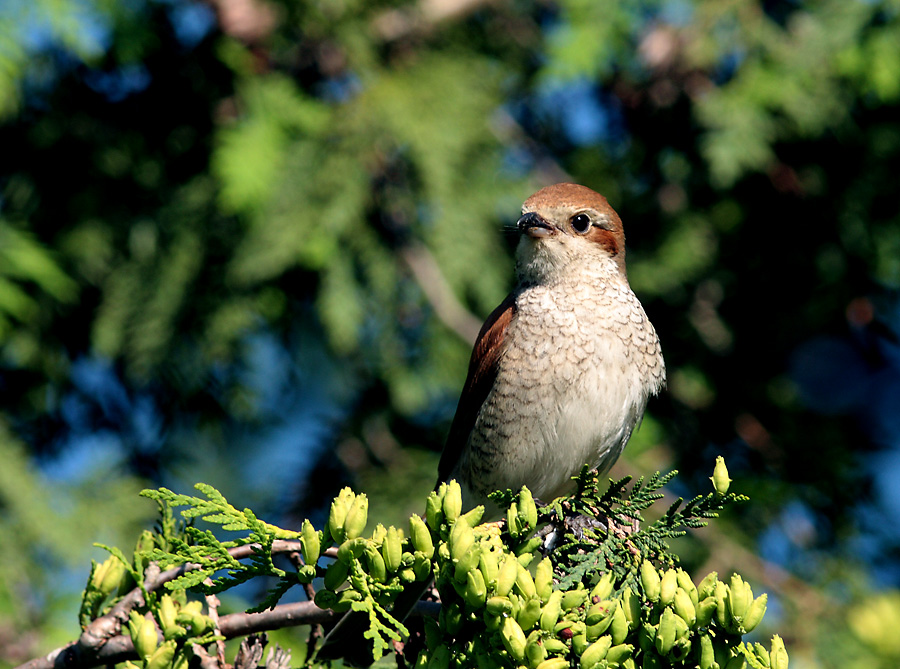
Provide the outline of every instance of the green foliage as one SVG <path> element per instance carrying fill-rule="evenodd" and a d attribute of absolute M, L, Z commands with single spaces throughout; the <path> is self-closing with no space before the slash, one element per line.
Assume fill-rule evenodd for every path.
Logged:
<path fill-rule="evenodd" d="M 627 480 L 612 482 L 607 492 L 600 492 L 596 475 L 583 471 L 574 497 L 557 500 L 541 513 L 527 489 L 494 497 L 509 499 L 505 522 L 482 524 L 483 506 L 462 513 L 460 487 L 454 480 L 428 495 L 425 518 L 411 516 L 408 531 L 380 524 L 368 535 L 368 499 L 345 488 L 332 503 L 326 527 L 319 532 L 306 520 L 300 532 L 289 532 L 260 521 L 250 509 L 239 511 L 209 485 L 197 484 L 204 497 L 179 495 L 165 489 L 144 491 L 143 495 L 159 502 L 163 517 L 159 534 L 144 533 L 131 560 L 114 547 L 107 562 L 93 566 L 82 604 L 83 628 L 129 598 L 127 591 L 135 585 L 146 593 L 145 604 L 130 609 L 130 634 L 145 669 L 181 666 L 194 643 L 202 646 L 216 639 L 214 625 L 197 602 L 187 602 L 186 591 L 221 592 L 257 576 L 279 579 L 263 602 L 251 611 L 277 608 L 279 599 L 295 584 L 320 584 L 313 599 L 319 608 L 364 615 L 374 660 L 391 648 L 390 641 L 407 641 L 407 657 L 417 667 L 458 665 L 542 669 L 668 666 L 707 669 L 733 667 L 744 661 L 752 668 L 787 668 L 787 655 L 779 637 L 774 637 L 770 649 L 741 640 L 758 626 L 766 610 L 767 596 L 754 597 L 750 587 L 737 573 L 724 583 L 712 572 L 696 586 L 684 571 L 667 566 L 677 561 L 664 542 L 689 527 L 698 528 L 729 504 L 746 499 L 727 492 L 729 476 L 720 458 L 712 493 L 694 498 L 680 511 L 681 499 L 652 524 L 636 530 L 642 513 L 662 496 L 657 491 L 675 476 L 657 474 L 626 491 Z M 439 616 L 425 620 L 424 633 L 410 638 L 410 630 L 391 611 L 404 591 L 419 592 L 433 579 L 442 605 Z M 272 561 L 274 541 L 296 541 L 302 559 L 293 573 L 279 568 Z M 182 567 L 181 573 L 165 582 L 166 595 L 147 587 L 142 569 L 152 562 L 161 568 Z M 191 524 L 196 518 L 241 536 L 225 542 Z M 545 537 L 559 534 L 558 546 L 541 560 Z M 175 523 L 170 509 L 187 505 L 179 514 L 189 523 Z M 163 644 L 158 639 L 148 611 L 163 632 Z M 234 556 L 245 547 L 246 563 Z"/>

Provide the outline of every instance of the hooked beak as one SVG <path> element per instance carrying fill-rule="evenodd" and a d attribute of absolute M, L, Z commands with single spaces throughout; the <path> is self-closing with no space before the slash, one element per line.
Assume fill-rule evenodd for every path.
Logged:
<path fill-rule="evenodd" d="M 533 212 L 525 213 L 518 221 L 517 226 L 520 232 L 534 238 L 541 238 L 550 236 L 556 233 L 556 229 L 537 213 Z"/>

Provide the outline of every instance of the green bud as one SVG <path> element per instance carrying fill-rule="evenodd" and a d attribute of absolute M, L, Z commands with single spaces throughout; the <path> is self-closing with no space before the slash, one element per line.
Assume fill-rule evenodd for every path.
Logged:
<path fill-rule="evenodd" d="M 447 485 L 446 491 L 443 497 L 442 507 L 444 518 L 448 523 L 453 524 L 460 516 L 462 509 L 461 489 L 459 483 L 455 480 L 451 480 Z"/>
<path fill-rule="evenodd" d="M 702 600 L 715 594 L 715 587 L 717 580 L 717 572 L 713 571 L 708 574 L 700 583 L 698 587 L 698 600 Z"/>
<path fill-rule="evenodd" d="M 678 586 L 677 581 L 677 572 L 673 569 L 668 569 L 663 575 L 661 579 L 660 592 L 660 602 L 664 605 L 668 605 L 672 604 Z"/>
<path fill-rule="evenodd" d="M 479 505 L 459 517 L 460 521 L 464 522 L 473 528 L 477 527 L 480 524 L 484 514 L 485 509 L 483 505 Z"/>
<path fill-rule="evenodd" d="M 537 624 L 540 619 L 542 610 L 540 600 L 536 597 L 527 600 L 522 607 L 521 606 L 516 619 L 520 626 L 524 631 L 528 631 Z"/>
<path fill-rule="evenodd" d="M 454 578 L 461 583 L 466 583 L 467 574 L 478 566 L 480 559 L 481 549 L 479 544 L 472 544 L 466 551 L 455 563 Z"/>
<path fill-rule="evenodd" d="M 689 595 L 683 588 L 679 587 L 676 591 L 673 603 L 673 607 L 676 614 L 686 622 L 689 627 L 693 626 L 696 622 L 697 618 L 696 609 Z"/>
<path fill-rule="evenodd" d="M 495 588 L 499 574 L 499 558 L 500 552 L 492 549 L 487 544 L 483 544 L 479 559 L 479 568 L 484 575 L 485 581 L 489 588 Z"/>
<path fill-rule="evenodd" d="M 606 621 L 607 627 L 611 622 L 613 617 L 619 605 L 619 600 L 604 600 L 591 605 L 588 609 L 585 615 L 585 623 L 589 626 L 594 626 Z"/>
<path fill-rule="evenodd" d="M 666 656 L 672 649 L 675 642 L 677 630 L 675 621 L 676 617 L 670 608 L 666 607 L 661 615 L 659 624 L 654 641 L 655 647 L 658 653 L 662 656 Z"/>
<path fill-rule="evenodd" d="M 450 555 L 453 560 L 460 560 L 466 552 L 475 542 L 475 538 L 473 529 L 465 523 L 455 523 L 451 529 L 448 541 L 450 551 Z"/>
<path fill-rule="evenodd" d="M 528 488 L 523 486 L 518 495 L 518 514 L 519 524 L 521 528 L 528 531 L 536 529 L 538 516 L 537 509 L 532 494 Z"/>
<path fill-rule="evenodd" d="M 654 603 L 659 600 L 661 581 L 659 573 L 653 564 L 647 560 L 644 560 L 641 565 L 640 574 L 642 589 L 647 599 Z"/>
<path fill-rule="evenodd" d="M 715 585 L 715 590 L 714 595 L 716 602 L 716 619 L 720 626 L 727 629 L 730 625 L 731 621 L 729 617 L 729 611 L 727 602 L 728 598 L 728 586 L 721 581 L 717 581 Z"/>
<path fill-rule="evenodd" d="M 761 644 L 757 642 L 752 647 L 753 653 L 761 664 L 768 669 L 771 665 L 771 661 L 769 651 Z"/>
<path fill-rule="evenodd" d="M 151 656 L 147 658 L 145 663 L 146 669 L 168 669 L 172 663 L 176 650 L 176 641 L 167 641 L 157 647 Z"/>
<path fill-rule="evenodd" d="M 586 589 L 573 589 L 564 592 L 561 604 L 563 610 L 566 611 L 579 607 L 584 603 L 588 593 Z"/>
<path fill-rule="evenodd" d="M 624 606 L 620 604 L 616 609 L 613 615 L 612 621 L 609 628 L 614 644 L 619 644 L 623 643 L 627 636 L 629 629 L 629 625 L 624 610 Z"/>
<path fill-rule="evenodd" d="M 508 653 L 519 663 L 523 661 L 525 657 L 526 638 L 522 629 L 513 617 L 508 617 L 503 619 L 500 631 L 501 640 Z"/>
<path fill-rule="evenodd" d="M 572 649 L 575 654 L 579 656 L 583 654 L 589 645 L 585 631 L 581 631 L 574 634 L 571 641 L 572 643 Z"/>
<path fill-rule="evenodd" d="M 558 620 L 560 615 L 562 598 L 563 594 L 562 591 L 553 591 L 541 611 L 540 624 L 541 629 L 547 631 L 551 631 Z"/>
<path fill-rule="evenodd" d="M 487 599 L 485 603 L 485 610 L 491 615 L 496 616 L 509 615 L 512 611 L 513 607 L 512 603 L 507 597 L 495 596 Z"/>
<path fill-rule="evenodd" d="M 517 576 L 515 586 L 516 591 L 525 599 L 530 599 L 536 597 L 537 595 L 534 581 L 529 571 L 517 561 Z"/>
<path fill-rule="evenodd" d="M 334 603 L 328 608 L 330 608 L 337 613 L 343 613 L 349 610 L 354 602 L 363 601 L 363 596 L 359 591 L 349 588 L 339 592 Z"/>
<path fill-rule="evenodd" d="M 767 609 L 767 594 L 763 593 L 750 604 L 745 615 L 744 614 L 742 625 L 743 633 L 750 633 L 756 628 L 761 621 Z"/>
<path fill-rule="evenodd" d="M 676 570 L 676 579 L 678 584 L 689 596 L 694 606 L 695 606 L 699 603 L 698 589 L 694 584 L 689 575 L 684 570 L 680 568 Z"/>
<path fill-rule="evenodd" d="M 403 545 L 402 536 L 400 530 L 393 525 L 386 529 L 384 538 L 381 545 L 381 550 L 387 572 L 396 573 L 401 568 L 403 553 Z M 419 519 L 419 523 L 424 527 L 424 522 Z"/>
<path fill-rule="evenodd" d="M 314 602 L 318 608 L 325 610 L 332 609 L 338 600 L 338 595 L 331 590 L 321 589 L 316 592 L 314 599 Z"/>
<path fill-rule="evenodd" d="M 433 569 L 431 560 L 422 553 L 423 552 L 415 551 L 412 570 L 415 581 L 425 581 L 431 578 Z"/>
<path fill-rule="evenodd" d="M 535 573 L 534 582 L 536 591 L 542 602 L 546 602 L 553 591 L 553 569 L 551 560 L 547 557 L 538 563 Z"/>
<path fill-rule="evenodd" d="M 482 574 L 476 567 L 467 572 L 466 577 L 466 584 L 463 596 L 467 603 L 476 608 L 479 608 L 485 604 L 487 588 Z"/>
<path fill-rule="evenodd" d="M 717 496 L 721 497 L 727 494 L 732 479 L 729 478 L 729 474 L 723 457 L 717 456 L 713 475 L 710 479 L 713 484 L 714 490 Z"/>
<path fill-rule="evenodd" d="M 526 662 L 529 667 L 537 667 L 546 659 L 547 653 L 539 631 L 534 631 L 527 637 L 525 655 Z"/>
<path fill-rule="evenodd" d="M 709 596 L 699 602 L 696 611 L 697 611 L 696 624 L 699 627 L 705 627 L 709 625 L 716 610 L 716 600 L 714 596 Z"/>
<path fill-rule="evenodd" d="M 745 657 L 741 654 L 730 659 L 725 666 L 725 669 L 745 669 L 747 665 Z"/>
<path fill-rule="evenodd" d="M 462 606 L 457 602 L 451 602 L 442 606 L 439 616 L 439 623 L 447 635 L 454 636 L 459 632 L 465 621 L 464 612 Z"/>
<path fill-rule="evenodd" d="M 495 594 L 502 596 L 506 596 L 509 594 L 516 582 L 520 565 L 514 556 L 507 555 L 504 560 L 500 568 L 495 589 Z"/>
<path fill-rule="evenodd" d="M 365 555 L 368 568 L 368 572 L 372 579 L 379 583 L 385 583 L 387 579 L 387 570 L 384 558 L 379 550 L 372 544 L 368 544 L 365 548 L 364 555 Z"/>
<path fill-rule="evenodd" d="M 424 553 L 429 559 L 434 555 L 434 546 L 431 533 L 422 518 L 415 514 L 410 517 L 409 525 L 410 533 L 410 539 L 415 550 Z"/>
<path fill-rule="evenodd" d="M 324 577 L 324 584 L 325 588 L 332 591 L 336 591 L 347 579 L 349 568 L 346 562 L 340 560 L 336 560 L 327 567 Z"/>
<path fill-rule="evenodd" d="M 358 537 L 356 538 L 349 538 L 342 543 L 338 548 L 337 555 L 339 561 L 349 565 L 353 559 L 361 557 L 369 545 L 369 543 L 365 538 Z"/>
<path fill-rule="evenodd" d="M 522 532 L 523 531 L 521 527 L 518 512 L 518 505 L 516 502 L 512 502 L 508 509 L 506 518 L 508 531 L 512 539 L 517 540 Z"/>
<path fill-rule="evenodd" d="M 634 593 L 630 587 L 626 586 L 623 592 L 622 599 L 622 606 L 625 617 L 631 630 L 637 629 L 637 627 L 640 622 L 642 605 L 638 596 Z"/>
<path fill-rule="evenodd" d="M 770 660 L 772 669 L 788 669 L 789 659 L 788 654 L 784 645 L 783 641 L 779 635 L 774 635 L 770 645 Z"/>
<path fill-rule="evenodd" d="M 568 646 L 562 640 L 552 637 L 544 639 L 544 645 L 548 653 L 558 655 L 564 654 L 568 652 Z"/>
<path fill-rule="evenodd" d="M 730 580 L 726 602 L 729 614 L 734 623 L 740 623 L 747 611 L 753 599 L 752 591 L 749 585 L 739 575 L 735 573 Z"/>
<path fill-rule="evenodd" d="M 178 610 L 174 601 L 170 594 L 166 593 L 161 596 L 159 603 L 158 616 L 161 628 L 165 639 L 179 638 L 186 634 L 186 629 L 178 624 Z"/>
<path fill-rule="evenodd" d="M 368 500 L 366 494 L 359 494 L 355 498 L 349 508 L 343 526 L 345 539 L 355 539 L 361 535 L 365 529 L 368 519 Z"/>
<path fill-rule="evenodd" d="M 612 645 L 612 638 L 608 635 L 601 637 L 587 647 L 581 655 L 579 665 L 581 669 L 590 669 L 596 665 L 599 661 L 605 659 Z"/>
<path fill-rule="evenodd" d="M 702 635 L 700 638 L 700 646 L 699 669 L 718 669 L 718 665 L 715 661 L 714 648 L 713 650 L 712 638 L 708 635 Z"/>
<path fill-rule="evenodd" d="M 434 531 L 438 531 L 443 521 L 442 498 L 437 492 L 432 491 L 426 500 L 426 520 L 429 527 Z M 442 484 L 442 488 L 445 488 L 446 484 Z"/>
<path fill-rule="evenodd" d="M 305 565 L 315 565 L 319 559 L 320 551 L 320 534 L 314 528 L 310 521 L 307 519 L 302 523 L 300 543 L 301 541 L 301 552 Z"/>
<path fill-rule="evenodd" d="M 567 659 L 559 657 L 554 657 L 545 660 L 538 665 L 536 669 L 567 669 L 569 666 L 569 662 Z"/>
<path fill-rule="evenodd" d="M 606 659 L 611 666 L 616 666 L 621 664 L 631 657 L 633 652 L 634 648 L 631 644 L 619 644 L 609 649 Z"/>
<path fill-rule="evenodd" d="M 141 615 L 133 610 L 129 612 L 129 630 L 134 648 L 140 659 L 147 660 L 158 647 L 158 637 L 155 624 L 152 619 Z"/>

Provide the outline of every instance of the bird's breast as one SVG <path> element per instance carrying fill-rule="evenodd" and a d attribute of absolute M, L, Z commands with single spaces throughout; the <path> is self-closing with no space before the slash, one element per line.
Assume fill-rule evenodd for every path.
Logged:
<path fill-rule="evenodd" d="M 551 287 L 534 286 L 520 292 L 516 300 L 516 319 L 509 325 L 495 383 L 482 406 L 460 464 L 461 477 L 476 497 L 496 489 L 529 487 L 536 497 L 546 500 L 572 491 L 571 479 L 585 464 L 605 470 L 617 458 L 642 414 L 649 394 L 661 385 L 662 364 L 657 337 L 639 302 L 627 286 L 580 284 Z"/>

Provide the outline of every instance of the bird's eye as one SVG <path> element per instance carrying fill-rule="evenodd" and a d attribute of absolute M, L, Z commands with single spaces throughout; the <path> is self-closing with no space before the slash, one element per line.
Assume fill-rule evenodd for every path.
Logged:
<path fill-rule="evenodd" d="M 591 228 L 591 218 L 586 214 L 582 213 L 576 215 L 571 218 L 570 223 L 573 229 L 580 234 L 585 234 Z"/>

